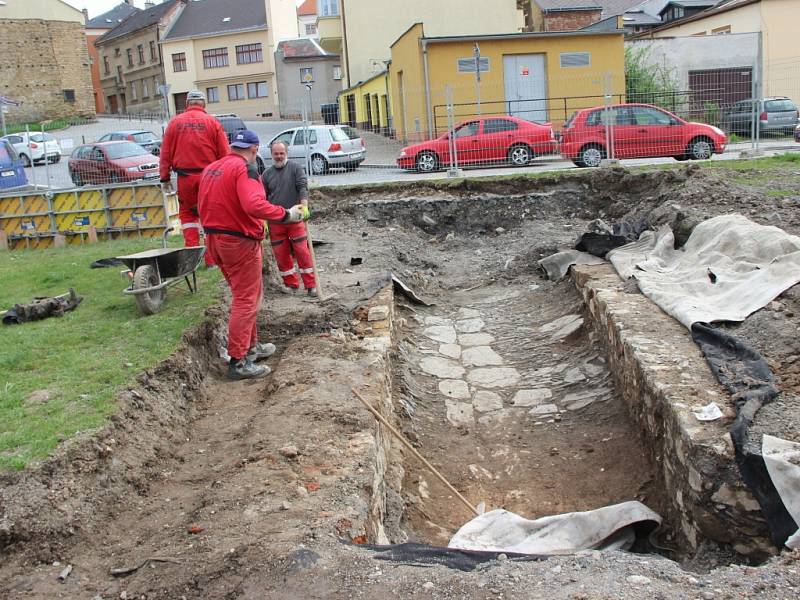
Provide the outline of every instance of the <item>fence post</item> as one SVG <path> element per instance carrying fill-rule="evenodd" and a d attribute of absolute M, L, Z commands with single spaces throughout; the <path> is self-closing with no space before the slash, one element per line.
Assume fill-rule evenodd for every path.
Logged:
<path fill-rule="evenodd" d="M 445 85 L 445 94 L 448 119 L 448 146 L 451 160 L 450 161 L 451 165 L 447 173 L 448 177 L 457 177 L 461 175 L 458 166 L 458 161 L 457 148 L 454 133 L 455 120 L 452 89 L 450 85 Z"/>
<path fill-rule="evenodd" d="M 35 165 L 33 160 L 33 156 L 31 148 L 29 125 L 26 123 L 25 127 L 27 144 L 28 148 L 28 154 L 30 165 L 33 183 L 34 188 L 38 188 L 36 180 L 36 174 Z"/>

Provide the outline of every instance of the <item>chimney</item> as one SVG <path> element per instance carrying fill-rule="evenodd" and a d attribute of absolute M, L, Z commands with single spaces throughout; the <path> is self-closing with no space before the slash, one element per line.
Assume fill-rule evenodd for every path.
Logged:
<path fill-rule="evenodd" d="M 88 11 L 88 9 L 84 8 L 82 11 L 84 18 L 84 24 L 87 24 L 89 20 Z"/>

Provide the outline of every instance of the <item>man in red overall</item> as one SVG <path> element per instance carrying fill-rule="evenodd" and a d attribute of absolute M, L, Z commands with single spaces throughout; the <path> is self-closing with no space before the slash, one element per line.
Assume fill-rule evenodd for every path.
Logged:
<path fill-rule="evenodd" d="M 229 155 L 208 165 L 202 173 L 199 194 L 199 210 L 200 220 L 205 232 L 207 252 L 220 268 L 231 290 L 232 298 L 228 335 L 228 353 L 230 357 L 228 377 L 232 379 L 248 379 L 268 375 L 270 368 L 256 365 L 255 361 L 275 353 L 274 344 L 262 344 L 257 341 L 257 316 L 262 298 L 262 242 L 265 236 L 263 220 L 282 223 L 299 222 L 303 217 L 299 206 L 285 208 L 268 202 L 255 165 L 259 141 L 255 133 L 245 129 L 235 134 Z"/>
<path fill-rule="evenodd" d="M 164 191 L 167 195 L 174 193 L 170 177 L 171 170 L 177 173 L 177 191 L 179 203 L 179 214 L 185 246 L 200 246 L 200 227 L 197 209 L 199 184 L 202 171 L 207 165 L 227 155 L 229 151 L 228 141 L 221 123 L 215 118 L 205 112 L 205 97 L 202 92 L 195 90 L 186 94 L 186 111 L 176 116 L 170 121 L 164 134 L 160 154 L 160 180 Z M 212 258 L 206 254 L 206 264 L 213 264 Z"/>
<path fill-rule="evenodd" d="M 309 296 L 316 297 L 317 293 L 315 276 L 306 227 L 304 223 L 285 224 L 269 222 L 269 238 L 279 271 L 286 287 L 282 290 L 288 293 L 296 293 L 299 288 L 298 270 Z M 276 142 L 270 147 L 273 165 L 264 172 L 262 179 L 267 194 L 271 202 L 287 208 L 300 204 L 305 218 L 309 216 L 307 179 L 302 167 L 296 163 L 288 160 L 286 145 L 282 142 Z M 294 263 L 297 259 L 297 270 Z"/>

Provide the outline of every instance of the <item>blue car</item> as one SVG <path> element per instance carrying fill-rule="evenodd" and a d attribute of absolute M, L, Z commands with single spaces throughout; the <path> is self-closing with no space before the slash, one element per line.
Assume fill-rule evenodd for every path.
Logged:
<path fill-rule="evenodd" d="M 4 139 L 0 139 L 0 190 L 20 187 L 28 184 L 27 178 L 22 163 L 10 142 Z"/>

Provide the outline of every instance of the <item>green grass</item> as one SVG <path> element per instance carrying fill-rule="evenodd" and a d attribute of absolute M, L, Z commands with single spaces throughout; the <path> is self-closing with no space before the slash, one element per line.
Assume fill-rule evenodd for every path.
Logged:
<path fill-rule="evenodd" d="M 158 314 L 145 317 L 138 312 L 134 298 L 121 293 L 128 284 L 120 275 L 121 266 L 102 269 L 90 269 L 89 264 L 96 259 L 130 253 L 159 246 L 159 239 L 145 240 L 124 240 L 58 249 L 0 252 L 0 308 L 6 309 L 18 302 L 28 302 L 35 296 L 52 296 L 66 293 L 71 286 L 85 299 L 78 307 L 62 317 L 0 328 L 0 471 L 24 468 L 32 462 L 46 458 L 59 442 L 83 431 L 101 426 L 108 415 L 116 412 L 115 391 L 132 382 L 139 372 L 156 364 L 175 350 L 185 330 L 203 319 L 204 309 L 218 301 L 219 270 L 198 270 L 200 293 L 191 295 L 183 282 L 169 289 L 165 303 Z M 50 399 L 44 402 L 29 399 L 33 391 L 49 391 Z M 180 245 L 180 238 L 172 238 L 171 245 Z"/>
<path fill-rule="evenodd" d="M 796 190 L 784 189 L 777 189 L 773 190 L 766 190 L 765 195 L 769 197 L 779 198 L 783 198 L 792 196 L 797 195 L 798 192 Z"/>
<path fill-rule="evenodd" d="M 91 122 L 87 119 L 74 117 L 72 118 L 61 118 L 55 119 L 44 125 L 44 131 L 50 131 L 64 129 L 73 125 L 81 125 Z M 31 122 L 29 123 L 6 123 L 6 128 L 7 134 L 22 132 L 26 131 L 26 125 L 29 131 L 42 131 L 42 125 L 38 122 Z"/>

